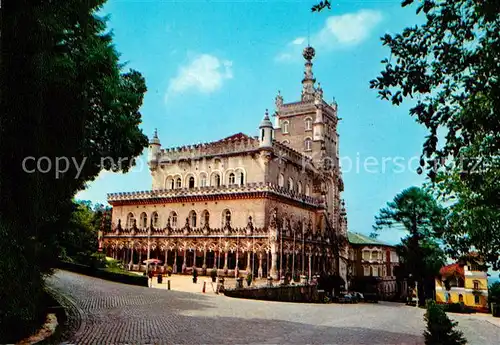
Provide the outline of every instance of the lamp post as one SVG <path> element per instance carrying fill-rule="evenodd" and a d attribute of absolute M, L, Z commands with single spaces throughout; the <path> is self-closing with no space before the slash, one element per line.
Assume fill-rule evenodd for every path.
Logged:
<path fill-rule="evenodd" d="M 294 272 L 295 262 L 295 244 L 296 238 L 295 229 L 293 232 L 293 245 L 292 262 L 292 280 L 293 280 L 295 276 Z"/>
<path fill-rule="evenodd" d="M 283 226 L 281 226 L 280 229 L 280 262 L 279 279 L 281 280 L 283 274 L 282 270 L 283 272 Z"/>
<path fill-rule="evenodd" d="M 151 225 L 148 229 L 147 236 L 147 255 L 146 274 L 150 273 L 149 272 L 149 268 L 150 250 L 150 243 L 151 229 Z"/>

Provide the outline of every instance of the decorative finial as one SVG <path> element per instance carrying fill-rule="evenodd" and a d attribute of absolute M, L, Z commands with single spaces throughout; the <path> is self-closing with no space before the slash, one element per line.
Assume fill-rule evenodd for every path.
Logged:
<path fill-rule="evenodd" d="M 269 118 L 268 110 L 266 107 L 265 113 L 265 117 Z"/>
<path fill-rule="evenodd" d="M 158 138 L 158 135 L 157 128 L 155 128 L 154 135 L 155 138 Z"/>
<path fill-rule="evenodd" d="M 303 56 L 307 61 L 311 61 L 314 58 L 315 54 L 315 49 L 313 47 L 309 46 L 307 46 L 303 51 Z"/>
<path fill-rule="evenodd" d="M 276 110 L 279 110 L 283 105 L 283 97 L 282 97 L 280 92 L 278 89 L 278 94 L 275 99 L 275 102 Z"/>

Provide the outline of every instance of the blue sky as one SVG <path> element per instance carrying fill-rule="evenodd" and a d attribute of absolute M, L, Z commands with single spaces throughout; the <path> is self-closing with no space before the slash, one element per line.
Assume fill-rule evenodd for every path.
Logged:
<path fill-rule="evenodd" d="M 369 88 L 369 81 L 378 75 L 382 67 L 381 61 L 390 52 L 381 45 L 380 37 L 387 32 L 394 33 L 418 22 L 413 9 L 401 9 L 399 1 L 336 1 L 331 10 L 312 15 L 310 8 L 315 1 L 182 1 L 109 1 L 101 12 L 111 16 L 107 26 L 113 30 L 115 45 L 127 67 L 139 70 L 145 77 L 148 89 L 142 109 L 143 121 L 141 128 L 149 137 L 157 127 L 162 146 L 167 147 L 211 141 L 239 132 L 255 135 L 266 108 L 274 109 L 274 98 L 279 89 L 286 103 L 296 101 L 300 96 L 304 61 L 300 52 L 309 42 L 316 49 L 313 70 L 323 89 L 327 102 L 335 98 L 339 105 L 340 154 L 344 168 L 345 197 L 348 214 L 349 230 L 369 234 L 377 211 L 403 189 L 424 182 L 415 172 L 419 156 L 426 131 L 408 115 L 408 105 L 395 107 L 377 98 L 377 93 Z M 140 165 L 128 174 L 103 173 L 83 191 L 77 194 L 77 198 L 106 203 L 106 193 L 151 189 L 151 181 L 147 166 Z M 398 242 L 402 234 L 388 229 L 378 239 L 392 243 Z M 394 165 L 396 156 L 404 167 Z M 372 165 L 364 168 L 365 161 Z M 385 158 L 385 170 L 382 163 Z"/>

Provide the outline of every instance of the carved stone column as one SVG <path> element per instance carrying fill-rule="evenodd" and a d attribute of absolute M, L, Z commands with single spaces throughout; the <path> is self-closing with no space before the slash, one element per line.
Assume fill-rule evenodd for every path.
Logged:
<path fill-rule="evenodd" d="M 262 258 L 262 252 L 260 252 L 259 255 L 259 263 L 258 274 L 258 278 L 262 278 L 263 276 Z"/>
<path fill-rule="evenodd" d="M 206 256 L 207 252 L 205 247 L 204 252 L 203 263 L 202 267 L 205 271 L 207 267 L 206 262 Z"/>
<path fill-rule="evenodd" d="M 247 265 L 246 270 L 247 274 L 251 272 L 251 253 L 249 250 L 247 253 Z"/>
<path fill-rule="evenodd" d="M 278 279 L 277 262 L 278 256 L 276 251 L 274 250 L 272 250 L 271 255 L 271 265 L 270 274 L 273 279 Z"/>
<path fill-rule="evenodd" d="M 310 252 L 308 255 L 308 279 L 311 280 L 312 274 L 311 269 L 312 271 L 312 255 Z"/>
<path fill-rule="evenodd" d="M 224 272 L 227 273 L 228 269 L 228 254 L 227 250 L 224 254 Z"/>
<path fill-rule="evenodd" d="M 139 251 L 139 271 L 141 270 L 142 262 L 142 247 Z"/>
<path fill-rule="evenodd" d="M 131 270 L 133 263 L 133 247 L 131 247 L 130 250 L 130 257 L 129 266 Z"/>
<path fill-rule="evenodd" d="M 290 255 L 288 252 L 286 255 L 286 265 L 285 272 L 289 271 L 289 267 Z"/>
<path fill-rule="evenodd" d="M 185 273 L 185 271 L 187 267 L 187 251 L 188 250 L 184 249 L 183 257 L 182 272 L 183 273 Z"/>
<path fill-rule="evenodd" d="M 166 269 L 168 265 L 168 249 L 165 249 L 165 260 L 164 264 L 165 268 Z"/>
<path fill-rule="evenodd" d="M 177 261 L 178 251 L 179 250 L 175 249 L 174 254 L 173 272 L 174 274 L 177 273 Z"/>

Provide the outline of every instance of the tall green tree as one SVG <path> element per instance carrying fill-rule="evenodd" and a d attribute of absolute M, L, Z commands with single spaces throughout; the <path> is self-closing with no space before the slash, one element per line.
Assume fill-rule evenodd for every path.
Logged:
<path fill-rule="evenodd" d="M 411 101 L 410 115 L 429 129 L 429 134 L 424 142 L 421 166 L 426 168 L 429 177 L 437 184 L 436 189 L 443 201 L 452 204 L 449 230 L 444 238 L 450 250 L 457 256 L 477 249 L 496 269 L 500 266 L 498 255 L 500 251 L 499 227 L 500 211 L 500 89 L 500 22 L 498 18 L 500 11 L 500 2 L 496 0 L 475 1 L 403 0 L 401 6 L 406 7 L 417 3 L 416 13 L 424 17 L 422 24 L 409 27 L 394 35 L 386 34 L 382 39 L 383 45 L 390 49 L 390 57 L 382 61 L 384 69 L 377 78 L 371 81 L 371 87 L 378 91 L 380 97 L 397 106 L 406 101 Z"/>
<path fill-rule="evenodd" d="M 400 246 L 400 253 L 405 260 L 405 268 L 415 281 L 419 283 L 419 301 L 423 304 L 425 300 L 425 289 L 426 283 L 439 269 L 435 272 L 435 267 L 443 264 L 442 251 L 438 251 L 438 247 L 434 239 L 440 234 L 442 234 L 446 224 L 445 220 L 446 214 L 446 210 L 437 203 L 433 196 L 421 188 L 415 187 L 411 187 L 404 190 L 395 197 L 393 201 L 387 203 L 387 207 L 381 209 L 375 219 L 374 230 L 379 231 L 385 228 L 393 228 L 406 231 L 408 235 L 402 242 L 402 246 Z"/>
<path fill-rule="evenodd" d="M 102 169 L 127 172 L 132 165 L 129 159 L 140 154 L 147 143 L 147 138 L 138 127 L 141 120 L 140 108 L 146 88 L 144 79 L 137 70 L 124 71 L 112 42 L 112 34 L 106 31 L 105 19 L 97 16 L 105 0 L 32 1 L 21 0 L 2 3 L 1 42 L 3 52 L 1 66 L 0 157 L 0 248 L 0 281 L 9 283 L 0 284 L 0 342 L 13 342 L 17 335 L 30 331 L 43 315 L 42 304 L 44 274 L 50 273 L 53 262 L 59 255 L 59 239 L 70 220 L 73 209 L 72 197 L 84 187 L 86 182 L 94 179 Z"/>

